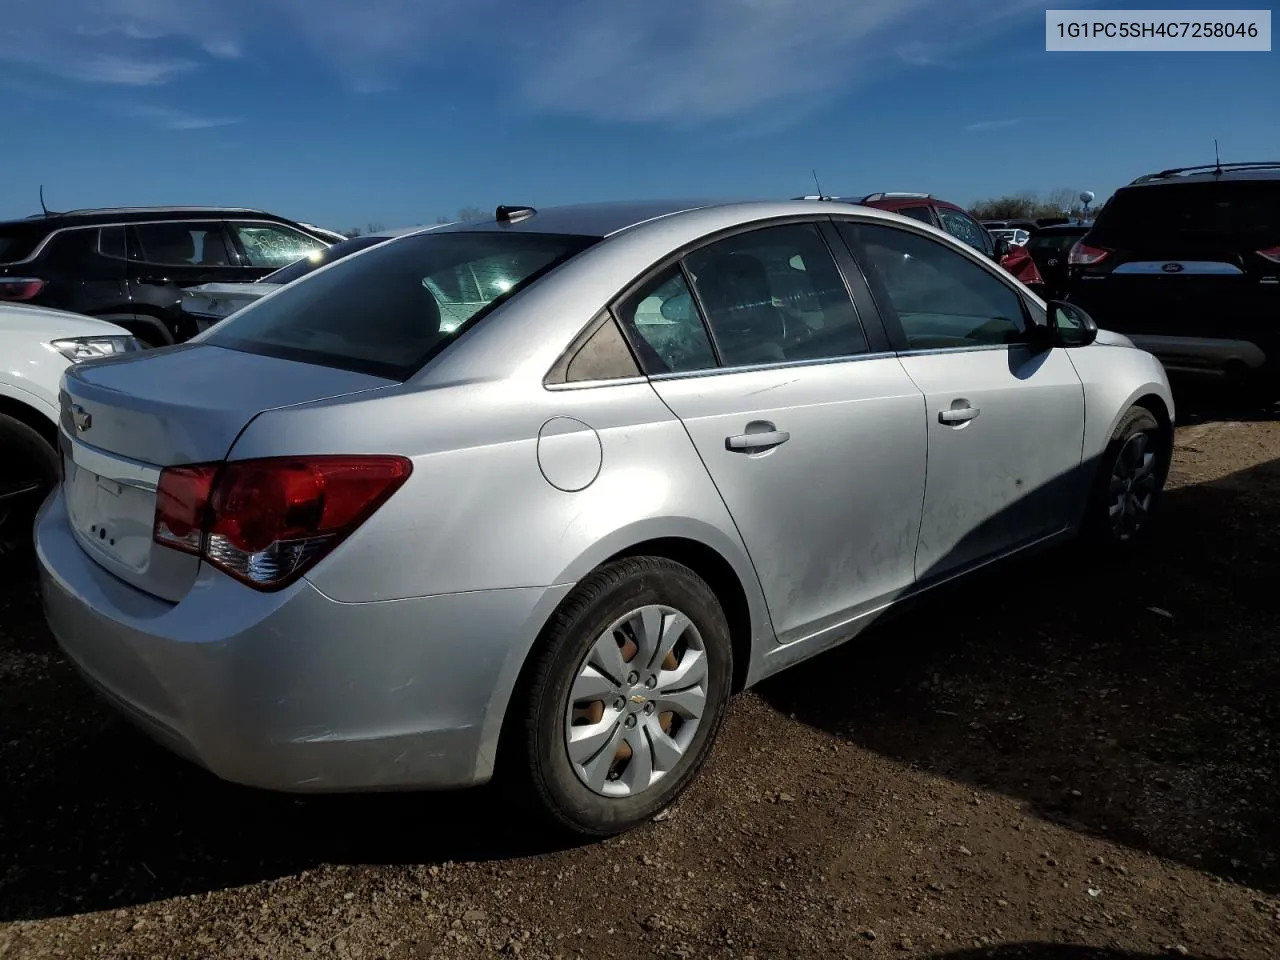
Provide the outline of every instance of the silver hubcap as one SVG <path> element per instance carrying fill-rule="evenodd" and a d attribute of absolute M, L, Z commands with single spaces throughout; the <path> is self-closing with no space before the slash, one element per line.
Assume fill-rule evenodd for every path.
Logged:
<path fill-rule="evenodd" d="M 648 788 L 676 767 L 694 739 L 707 703 L 708 664 L 704 642 L 689 617 L 666 605 L 650 605 L 631 612 L 615 621 L 596 641 L 577 669 L 566 710 L 565 737 L 569 759 L 579 779 L 594 792 L 611 797 L 633 796 Z"/>
<path fill-rule="evenodd" d="M 1151 434 L 1139 433 L 1129 438 L 1119 452 L 1111 476 L 1108 513 L 1112 529 L 1119 538 L 1126 539 L 1137 533 L 1146 520 L 1158 487 L 1156 452 L 1152 449 Z"/>

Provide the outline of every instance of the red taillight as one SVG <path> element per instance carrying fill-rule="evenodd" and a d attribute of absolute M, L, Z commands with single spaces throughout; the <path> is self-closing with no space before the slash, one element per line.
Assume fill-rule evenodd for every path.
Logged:
<path fill-rule="evenodd" d="M 368 518 L 407 480 L 412 468 L 411 460 L 393 456 L 319 456 L 299 458 L 276 458 L 167 468 L 162 471 L 158 489 L 154 533 L 156 543 L 195 554 L 242 582 L 262 590 L 278 589 L 297 579 Z"/>
<path fill-rule="evenodd" d="M 0 277 L 0 301 L 25 301 L 34 298 L 47 285 L 44 280 L 33 278 L 24 278 Z"/>
<path fill-rule="evenodd" d="M 1276 263 L 1280 263 L 1280 245 L 1258 250 L 1257 253 L 1266 259 Z"/>
<path fill-rule="evenodd" d="M 1091 246 L 1078 241 L 1070 249 L 1067 262 L 1072 266 L 1090 266 L 1098 264 L 1110 254 L 1110 250 Z"/>

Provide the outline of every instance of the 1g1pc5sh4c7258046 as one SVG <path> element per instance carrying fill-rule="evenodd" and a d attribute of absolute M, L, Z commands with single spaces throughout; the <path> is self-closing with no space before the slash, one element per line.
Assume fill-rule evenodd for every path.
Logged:
<path fill-rule="evenodd" d="M 1046 50 L 1053 52 L 1071 51 L 1086 52 L 1137 52 L 1150 51 L 1173 52 L 1269 52 L 1271 48 L 1271 10 L 1047 10 L 1046 15 Z"/>

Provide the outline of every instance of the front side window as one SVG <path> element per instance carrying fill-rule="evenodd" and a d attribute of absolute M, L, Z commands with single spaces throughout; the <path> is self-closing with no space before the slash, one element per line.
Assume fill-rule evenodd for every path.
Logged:
<path fill-rule="evenodd" d="M 839 229 L 850 239 L 878 298 L 886 298 L 900 320 L 909 350 L 963 348 L 1019 343 L 1025 340 L 1027 328 L 1020 295 L 988 270 L 941 242 L 899 228 L 873 224 L 841 223 Z"/>
<path fill-rule="evenodd" d="M 376 246 L 363 255 L 342 259 L 329 269 L 312 274 L 247 307 L 214 327 L 205 342 L 229 348 L 349 369 L 405 380 L 448 344 L 466 323 L 478 322 L 482 315 L 597 240 L 591 237 L 527 233 L 433 232 L 408 236 Z M 467 295 L 482 298 L 460 303 L 436 292 L 454 290 L 459 276 L 484 277 L 483 289 Z"/>
<path fill-rule="evenodd" d="M 137 224 L 133 227 L 136 251 L 132 258 L 149 264 L 175 266 L 227 266 L 233 263 L 225 244 L 220 226 L 217 222 L 172 221 L 166 222 Z"/>
<path fill-rule="evenodd" d="M 818 228 L 812 224 L 792 224 L 758 229 L 728 237 L 688 254 L 686 261 L 723 362 L 727 366 L 835 358 L 867 352 L 867 340 L 837 265 Z"/>
<path fill-rule="evenodd" d="M 618 312 L 619 320 L 630 333 L 640 360 L 647 374 L 691 372 L 715 367 L 717 363 L 714 350 L 683 274 L 678 266 L 672 266 L 651 279 L 624 301 Z"/>
<path fill-rule="evenodd" d="M 327 246 L 318 240 L 300 232 L 278 224 L 244 223 L 233 222 L 229 225 L 239 244 L 248 265 L 253 267 L 279 268 L 293 263 Z"/>
<path fill-rule="evenodd" d="M 354 253 L 384 241 L 387 238 L 374 236 L 360 236 L 343 240 L 329 247 L 320 247 L 302 258 L 262 278 L 261 282 L 281 285 L 292 282 L 321 267 Z"/>
<path fill-rule="evenodd" d="M 953 236 L 977 250 L 989 255 L 993 252 L 991 237 L 983 227 L 971 218 L 957 210 L 939 207 L 938 214 L 942 227 Z"/>

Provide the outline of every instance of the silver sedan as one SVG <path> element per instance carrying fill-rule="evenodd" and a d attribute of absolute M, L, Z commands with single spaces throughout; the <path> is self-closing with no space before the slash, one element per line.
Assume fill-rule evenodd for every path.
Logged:
<path fill-rule="evenodd" d="M 1170 460 L 1174 404 L 1162 365 L 1069 304 L 1042 302 L 994 264 L 931 226 L 873 209 L 802 201 L 498 208 L 495 218 L 406 235 L 353 255 L 272 293 L 185 345 L 73 367 L 64 377 L 61 414 L 64 478 L 36 521 L 44 603 L 53 633 L 93 687 L 164 744 L 229 780 L 289 792 L 453 787 L 504 778 L 551 824 L 589 835 L 616 833 L 660 811 L 687 785 L 707 756 L 731 693 L 853 637 L 885 610 L 977 568 L 1077 535 L 1118 550 L 1141 531 L 1157 503 Z"/>

